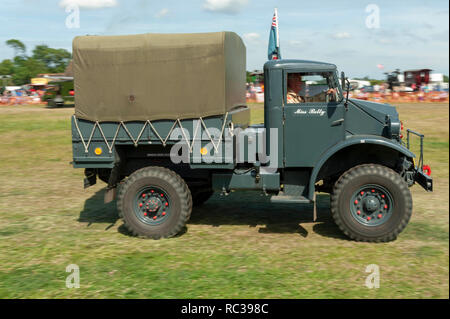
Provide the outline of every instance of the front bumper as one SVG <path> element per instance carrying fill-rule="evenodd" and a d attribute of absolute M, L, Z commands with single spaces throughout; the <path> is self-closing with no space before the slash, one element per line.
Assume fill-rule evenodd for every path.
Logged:
<path fill-rule="evenodd" d="M 407 129 L 407 148 L 410 149 L 410 135 L 412 134 L 418 136 L 420 139 L 420 154 L 417 166 L 414 170 L 414 175 L 413 179 L 427 191 L 433 191 L 433 180 L 430 175 L 432 173 L 428 170 L 428 174 L 424 172 L 423 155 L 423 141 L 425 136 L 422 134 L 409 129 Z"/>
<path fill-rule="evenodd" d="M 417 169 L 415 174 L 414 177 L 414 181 L 418 183 L 420 185 L 427 191 L 433 191 L 433 179 L 429 176 L 419 169 Z"/>

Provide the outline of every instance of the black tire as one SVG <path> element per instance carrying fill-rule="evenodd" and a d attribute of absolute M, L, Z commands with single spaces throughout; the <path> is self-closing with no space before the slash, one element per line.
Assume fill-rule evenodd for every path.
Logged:
<path fill-rule="evenodd" d="M 161 167 L 147 167 L 138 170 L 131 174 L 120 187 L 117 199 L 117 205 L 119 216 L 123 219 L 125 227 L 134 235 L 155 239 L 172 237 L 178 234 L 185 226 L 190 217 L 192 209 L 192 199 L 190 191 L 184 180 L 174 172 L 168 169 Z M 140 220 L 135 210 L 135 199 L 139 192 L 144 187 L 156 187 L 163 190 L 167 195 L 170 201 L 171 212 L 162 223 L 155 225 L 150 225 Z"/>
<path fill-rule="evenodd" d="M 371 164 L 363 164 L 355 167 L 345 172 L 337 181 L 334 186 L 331 196 L 331 213 L 334 220 L 343 233 L 352 239 L 357 241 L 376 242 L 388 242 L 396 239 L 406 226 L 409 221 L 412 214 L 412 198 L 407 183 L 396 172 L 389 168 L 381 165 Z M 351 211 L 352 199 L 356 192 L 366 185 L 377 185 L 386 191 L 392 199 L 393 204 L 393 208 L 388 219 L 383 224 L 372 226 L 365 225 L 358 220 Z"/>
<path fill-rule="evenodd" d="M 199 188 L 195 189 L 192 189 L 191 193 L 192 193 L 193 206 L 196 207 L 203 205 L 214 193 L 214 191 L 210 189 L 206 188 L 202 188 L 198 189 Z"/>

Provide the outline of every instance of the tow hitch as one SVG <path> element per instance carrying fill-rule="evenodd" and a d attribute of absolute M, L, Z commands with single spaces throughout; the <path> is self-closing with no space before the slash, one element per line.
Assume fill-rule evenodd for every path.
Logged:
<path fill-rule="evenodd" d="M 409 129 L 407 129 L 407 148 L 410 149 L 410 134 L 417 135 L 420 139 L 420 155 L 418 163 L 416 167 L 415 166 L 414 181 L 420 185 L 427 191 L 433 191 L 433 180 L 431 177 L 431 169 L 429 165 L 423 165 L 423 143 L 424 135 Z"/>

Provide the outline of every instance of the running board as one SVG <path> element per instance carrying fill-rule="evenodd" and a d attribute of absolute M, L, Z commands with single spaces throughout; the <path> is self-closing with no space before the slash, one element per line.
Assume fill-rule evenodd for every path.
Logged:
<path fill-rule="evenodd" d="M 281 202 L 290 203 L 301 203 L 305 204 L 309 203 L 313 203 L 313 201 L 305 197 L 301 196 L 280 195 L 279 195 L 275 196 L 272 196 L 270 199 L 271 202 L 278 203 L 283 203 Z"/>
<path fill-rule="evenodd" d="M 316 195 L 314 192 L 314 198 L 315 199 L 311 200 L 303 196 L 282 195 L 273 196 L 270 198 L 270 202 L 277 203 L 293 203 L 306 204 L 313 203 L 313 221 L 315 222 L 317 219 Z"/>

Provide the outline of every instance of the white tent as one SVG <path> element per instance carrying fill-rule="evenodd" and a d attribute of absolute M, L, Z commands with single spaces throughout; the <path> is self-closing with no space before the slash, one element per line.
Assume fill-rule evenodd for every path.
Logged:
<path fill-rule="evenodd" d="M 22 87 L 20 86 L 6 86 L 5 89 L 9 91 L 13 91 L 22 89 Z"/>

